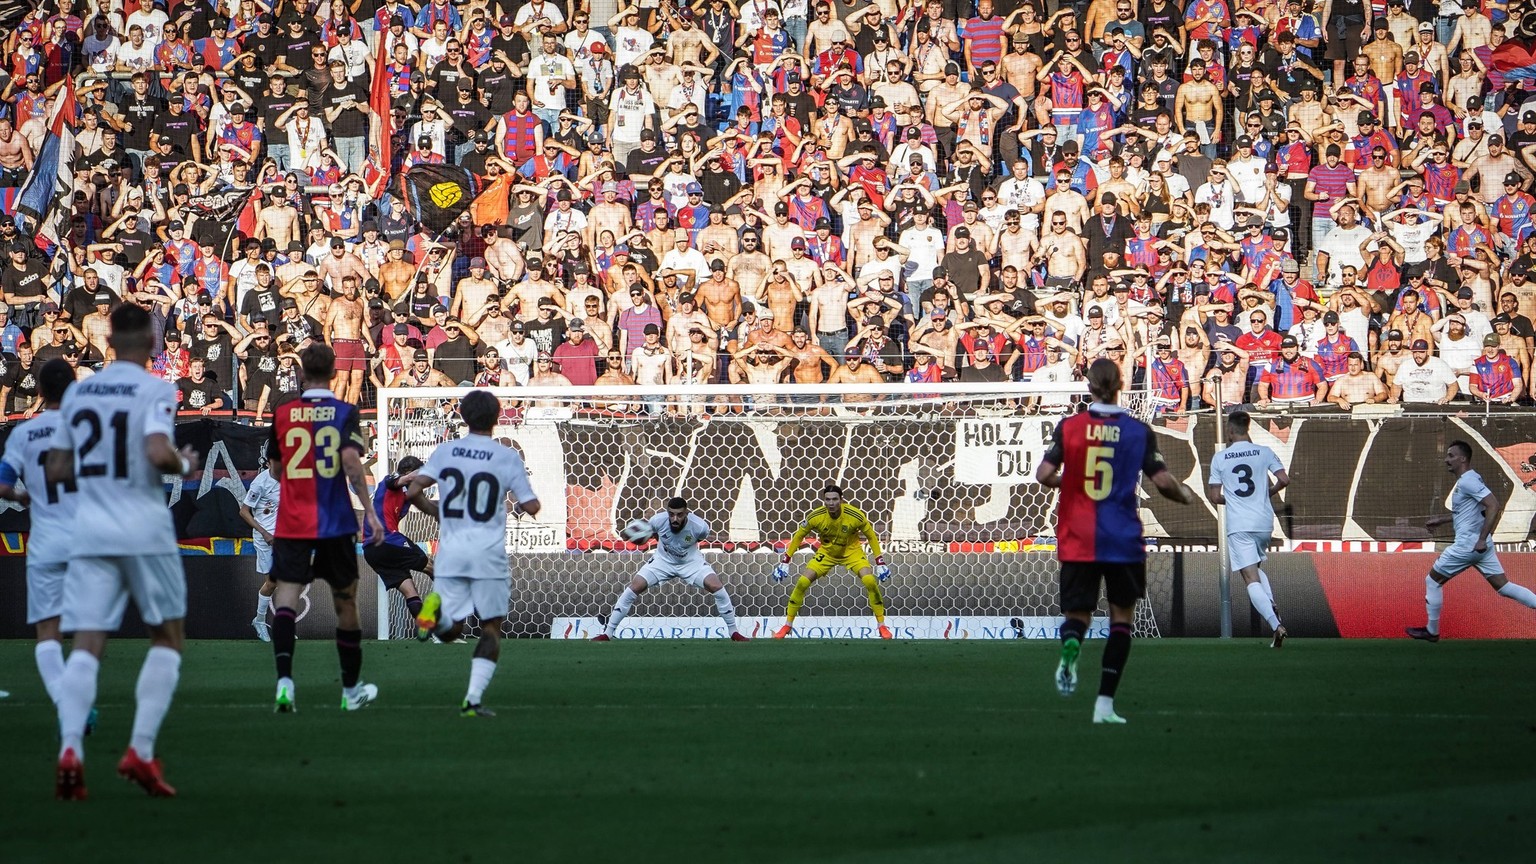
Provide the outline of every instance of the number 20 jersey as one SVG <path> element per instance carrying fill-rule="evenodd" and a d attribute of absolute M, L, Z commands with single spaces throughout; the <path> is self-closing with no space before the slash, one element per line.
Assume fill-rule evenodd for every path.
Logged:
<path fill-rule="evenodd" d="M 1057 552 L 1060 562 L 1136 563 L 1145 561 L 1146 553 L 1140 516 L 1138 494 L 1142 475 L 1151 476 L 1165 467 L 1157 450 L 1152 429 L 1117 406 L 1094 404 L 1088 410 L 1060 421 L 1044 460 L 1060 466 L 1061 476 L 1057 512 Z"/>
<path fill-rule="evenodd" d="M 484 435 L 472 435 L 440 444 L 430 456 L 418 475 L 437 481 L 440 540 L 434 564 L 435 575 L 472 579 L 508 579 L 506 499 L 509 493 L 521 504 L 535 499 L 523 459 L 517 452 Z"/>
<path fill-rule="evenodd" d="M 75 465 L 77 542 L 72 551 L 72 556 L 139 556 L 177 553 L 176 537 L 160 470 L 150 463 L 143 444 L 149 435 L 160 433 L 173 440 L 177 393 L 175 386 L 132 364 L 118 360 L 87 380 L 71 385 L 62 402 L 51 449 L 73 451 Z"/>
<path fill-rule="evenodd" d="M 327 389 L 312 389 L 276 408 L 274 414 L 273 435 L 279 466 L 280 496 L 275 537 L 290 539 L 324 539 L 355 534 L 359 529 L 342 463 L 342 451 L 351 447 L 361 454 L 367 452 L 355 406 L 338 399 Z"/>

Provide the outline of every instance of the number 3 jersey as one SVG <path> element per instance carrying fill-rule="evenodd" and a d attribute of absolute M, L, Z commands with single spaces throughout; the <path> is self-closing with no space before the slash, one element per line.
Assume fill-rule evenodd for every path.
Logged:
<path fill-rule="evenodd" d="M 1226 503 L 1225 530 L 1228 534 L 1243 533 L 1272 534 L 1274 513 L 1269 494 L 1269 474 L 1284 470 L 1284 466 L 1274 452 L 1265 445 L 1245 441 L 1232 443 L 1213 458 L 1210 469 L 1208 485 L 1221 485 Z"/>
<path fill-rule="evenodd" d="M 114 361 L 99 373 L 70 387 L 61 403 L 51 449 L 73 451 L 75 464 L 77 539 L 74 549 L 79 556 L 135 556 L 177 553 L 176 537 L 160 470 L 151 464 L 145 452 L 145 438 L 159 432 L 174 442 L 174 424 L 178 394 L 175 386 L 130 363 Z"/>
<path fill-rule="evenodd" d="M 1093 404 L 1088 410 L 1060 421 L 1043 461 L 1060 466 L 1061 476 L 1057 512 L 1057 551 L 1060 562 L 1136 563 L 1145 561 L 1146 552 L 1139 512 L 1138 494 L 1142 475 L 1150 476 L 1165 468 L 1149 426 L 1126 413 L 1120 406 Z"/>
<path fill-rule="evenodd" d="M 306 390 L 300 397 L 278 406 L 274 413 L 273 438 L 279 464 L 280 497 L 275 537 L 291 539 L 323 539 L 356 534 L 358 524 L 342 463 L 342 451 L 351 447 L 360 455 L 366 452 L 356 407 L 335 397 L 331 391 L 322 388 Z"/>
<path fill-rule="evenodd" d="M 445 442 L 436 448 L 418 474 L 437 482 L 440 537 L 433 570 L 437 575 L 476 579 L 509 579 L 506 547 L 508 514 L 505 502 L 509 493 L 520 503 L 532 502 L 535 497 L 522 456 L 485 435 L 471 434 L 461 439 Z"/>
<path fill-rule="evenodd" d="M 19 479 L 30 495 L 30 528 L 26 544 L 27 561 L 43 564 L 67 561 L 71 547 L 75 544 L 74 521 L 76 508 L 74 491 L 77 484 L 48 484 L 45 479 L 44 466 L 60 416 L 57 411 L 47 411 L 16 426 L 5 443 L 4 454 L 0 462 L 0 482 L 14 486 Z"/>

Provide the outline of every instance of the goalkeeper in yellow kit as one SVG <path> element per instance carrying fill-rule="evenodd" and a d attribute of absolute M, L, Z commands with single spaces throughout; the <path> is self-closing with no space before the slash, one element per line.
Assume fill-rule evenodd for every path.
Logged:
<path fill-rule="evenodd" d="M 894 636 L 885 623 L 885 606 L 880 585 L 889 578 L 890 569 L 881 553 L 878 537 L 866 514 L 854 506 L 843 503 L 842 488 L 830 484 L 822 492 L 823 506 L 812 511 L 792 536 L 774 573 L 775 581 L 782 581 L 789 576 L 791 558 L 807 535 L 814 532 L 820 540 L 820 547 L 797 580 L 791 592 L 786 611 L 786 624 L 773 634 L 773 638 L 782 639 L 791 633 L 794 621 L 812 584 L 829 573 L 835 566 L 842 566 L 859 577 L 863 585 L 882 639 L 890 639 Z M 873 568 L 859 540 L 861 536 L 867 542 L 874 561 Z"/>

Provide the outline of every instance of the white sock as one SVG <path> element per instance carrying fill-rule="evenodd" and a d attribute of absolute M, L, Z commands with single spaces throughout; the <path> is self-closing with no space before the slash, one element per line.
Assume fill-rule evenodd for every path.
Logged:
<path fill-rule="evenodd" d="M 465 700 L 472 705 L 480 705 L 484 692 L 491 681 L 496 669 L 496 661 L 486 658 L 476 657 L 472 659 L 469 685 Z"/>
<path fill-rule="evenodd" d="M 1426 586 L 1426 598 L 1427 619 L 1426 628 L 1430 634 L 1439 635 L 1439 624 L 1443 602 L 1442 586 L 1431 576 L 1426 576 L 1425 582 Z"/>
<path fill-rule="evenodd" d="M 59 680 L 59 698 L 57 702 L 61 739 L 60 756 L 66 749 L 72 749 L 83 758 L 83 739 L 85 725 L 97 694 L 97 679 L 100 663 L 98 659 L 85 650 L 72 650 L 64 665 L 64 670 Z"/>
<path fill-rule="evenodd" d="M 610 636 L 614 635 L 620 622 L 628 615 L 631 607 L 638 595 L 627 585 L 616 602 L 609 616 L 605 629 L 605 633 Z"/>
<path fill-rule="evenodd" d="M 1261 568 L 1258 572 L 1260 583 L 1272 607 L 1274 603 L 1274 595 L 1267 575 Z"/>
<path fill-rule="evenodd" d="M 176 650 L 162 646 L 152 646 L 146 655 L 136 687 L 137 706 L 132 730 L 131 745 L 141 759 L 148 761 L 154 759 L 154 746 L 159 730 L 168 711 L 179 680 L 181 656 Z"/>
<path fill-rule="evenodd" d="M 1094 712 L 1096 716 L 1106 716 L 1114 714 L 1114 701 L 1113 697 L 1100 695 L 1096 697 Z"/>
<path fill-rule="evenodd" d="M 712 594 L 719 615 L 725 623 L 729 633 L 734 634 L 738 632 L 736 614 L 733 603 L 724 587 Z"/>
<path fill-rule="evenodd" d="M 1508 581 L 1504 586 L 1498 589 L 1497 593 L 1501 595 L 1514 600 L 1529 608 L 1536 608 L 1536 594 L 1529 589 Z"/>
<path fill-rule="evenodd" d="M 272 598 L 265 595 L 258 594 L 258 598 L 256 614 L 256 620 L 265 621 L 272 602 Z"/>
<path fill-rule="evenodd" d="M 1252 606 L 1264 620 L 1268 623 L 1272 630 L 1278 629 L 1280 622 L 1274 610 L 1270 599 L 1267 595 L 1262 584 L 1255 582 L 1247 584 L 1247 591 Z"/>
<path fill-rule="evenodd" d="M 59 682 L 64 672 L 65 664 L 61 641 L 54 639 L 38 642 L 35 646 L 35 659 L 38 670 L 50 699 L 57 705 L 59 698 Z"/>

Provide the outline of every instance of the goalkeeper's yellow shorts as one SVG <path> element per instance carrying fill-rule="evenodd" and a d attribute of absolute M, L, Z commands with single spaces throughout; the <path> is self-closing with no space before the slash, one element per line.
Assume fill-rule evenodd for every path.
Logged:
<path fill-rule="evenodd" d="M 844 567 L 851 573 L 856 575 L 862 570 L 873 568 L 862 548 L 842 555 L 834 555 L 820 549 L 806 564 L 806 568 L 815 574 L 818 578 L 823 577 L 838 565 Z"/>

